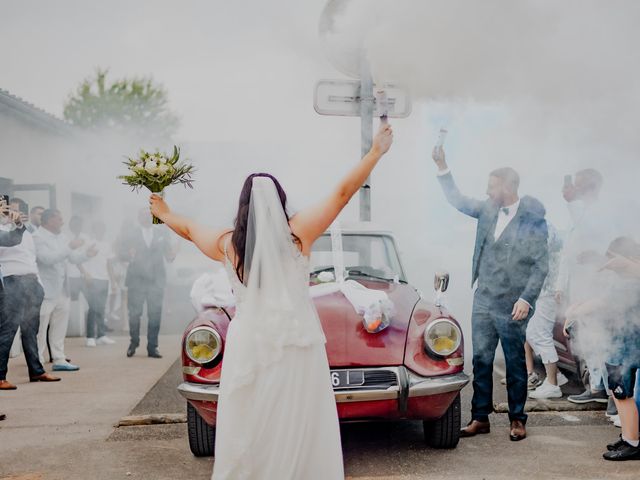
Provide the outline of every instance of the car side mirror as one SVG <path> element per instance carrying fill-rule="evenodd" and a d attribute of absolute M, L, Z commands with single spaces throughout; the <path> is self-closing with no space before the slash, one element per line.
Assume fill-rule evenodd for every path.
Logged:
<path fill-rule="evenodd" d="M 434 280 L 434 288 L 437 293 L 443 293 L 447 291 L 449 285 L 450 277 L 448 272 L 436 272 Z"/>

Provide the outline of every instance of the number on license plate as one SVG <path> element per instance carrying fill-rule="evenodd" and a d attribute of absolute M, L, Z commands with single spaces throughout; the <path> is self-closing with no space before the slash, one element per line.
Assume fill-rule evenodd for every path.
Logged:
<path fill-rule="evenodd" d="M 360 370 L 337 370 L 331 372 L 331 381 L 333 388 L 342 388 L 360 386 L 364 384 L 364 372 Z"/>

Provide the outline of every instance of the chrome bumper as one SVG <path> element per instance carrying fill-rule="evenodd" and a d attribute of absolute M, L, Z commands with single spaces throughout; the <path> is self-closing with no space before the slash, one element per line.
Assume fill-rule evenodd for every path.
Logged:
<path fill-rule="evenodd" d="M 410 371 L 404 367 L 386 367 L 379 370 L 395 370 L 398 377 L 398 385 L 392 386 L 385 389 L 375 388 L 366 388 L 346 390 L 335 390 L 334 392 L 337 403 L 361 402 L 400 399 L 402 404 L 406 404 L 407 398 L 423 397 L 459 391 L 469 382 L 469 377 L 463 373 L 434 377 L 422 377 Z M 199 384 L 184 382 L 178 386 L 179 393 L 188 400 L 214 402 L 218 400 L 219 384 Z"/>

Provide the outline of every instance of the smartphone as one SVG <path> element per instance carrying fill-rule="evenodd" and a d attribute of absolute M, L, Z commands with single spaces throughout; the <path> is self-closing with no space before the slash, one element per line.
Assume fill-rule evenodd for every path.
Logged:
<path fill-rule="evenodd" d="M 570 175 L 565 175 L 564 178 L 564 186 L 567 187 L 571 186 L 572 184 L 572 176 Z"/>
<path fill-rule="evenodd" d="M 9 195 L 0 195 L 0 200 L 5 202 L 3 203 L 8 206 L 9 204 Z"/>

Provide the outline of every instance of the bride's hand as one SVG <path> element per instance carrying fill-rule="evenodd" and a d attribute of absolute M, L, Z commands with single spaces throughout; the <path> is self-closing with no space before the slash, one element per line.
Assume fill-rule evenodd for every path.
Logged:
<path fill-rule="evenodd" d="M 384 155 L 389 149 L 393 141 L 393 132 L 392 127 L 388 124 L 382 123 L 372 142 L 372 151 L 376 152 L 380 155 Z"/>
<path fill-rule="evenodd" d="M 151 214 L 156 217 L 162 219 L 163 215 L 170 212 L 169 207 L 162 197 L 154 193 L 150 195 L 149 201 Z"/>

